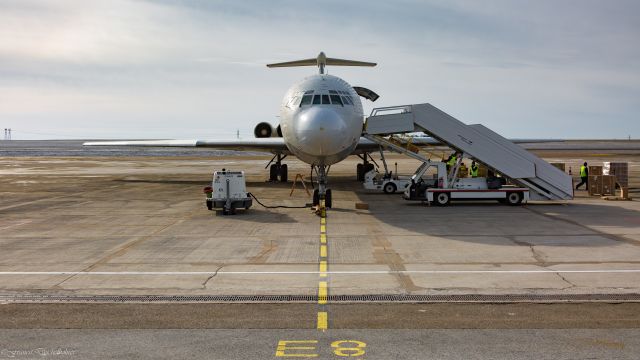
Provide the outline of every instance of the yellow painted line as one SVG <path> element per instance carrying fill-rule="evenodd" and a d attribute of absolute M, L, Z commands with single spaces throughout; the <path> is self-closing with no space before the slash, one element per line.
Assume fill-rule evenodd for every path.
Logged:
<path fill-rule="evenodd" d="M 321 225 L 320 228 L 321 233 L 326 233 L 326 225 Z"/>
<path fill-rule="evenodd" d="M 325 281 L 321 281 L 319 282 L 318 295 L 318 303 L 322 305 L 327 303 L 327 282 Z"/>
<path fill-rule="evenodd" d="M 327 257 L 327 246 L 325 245 L 321 245 L 320 248 L 320 257 Z"/>
<path fill-rule="evenodd" d="M 327 243 L 327 239 L 326 234 L 321 234 L 320 237 L 321 244 L 325 244 Z"/>
<path fill-rule="evenodd" d="M 317 323 L 317 329 L 320 330 L 326 330 L 328 327 L 328 316 L 327 312 L 318 312 Z"/>
<path fill-rule="evenodd" d="M 321 260 L 319 266 L 320 277 L 327 277 L 327 261 Z"/>
<path fill-rule="evenodd" d="M 322 217 L 320 223 L 322 224 L 320 225 L 325 225 L 326 223 L 326 218 L 324 217 Z"/>

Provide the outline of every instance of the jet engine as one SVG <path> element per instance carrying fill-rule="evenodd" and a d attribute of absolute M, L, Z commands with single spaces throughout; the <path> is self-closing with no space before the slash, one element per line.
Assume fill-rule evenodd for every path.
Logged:
<path fill-rule="evenodd" d="M 280 137 L 282 137 L 282 133 L 280 125 L 275 128 L 270 124 L 266 122 L 260 122 L 254 129 L 254 134 L 256 138 Z"/>

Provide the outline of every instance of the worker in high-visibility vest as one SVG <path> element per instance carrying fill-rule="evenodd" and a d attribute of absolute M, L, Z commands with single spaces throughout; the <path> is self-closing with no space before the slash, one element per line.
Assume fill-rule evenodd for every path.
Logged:
<path fill-rule="evenodd" d="M 472 178 L 474 178 L 478 177 L 479 166 L 476 164 L 475 160 L 473 160 L 470 169 L 470 174 Z"/>
<path fill-rule="evenodd" d="M 450 154 L 446 161 L 445 160 L 447 167 L 447 171 L 448 171 L 456 164 L 457 160 L 457 153 L 454 153 Z"/>
<path fill-rule="evenodd" d="M 588 191 L 588 167 L 587 162 L 584 162 L 580 169 L 580 174 L 581 182 L 576 186 L 576 190 L 578 190 L 580 186 L 582 186 L 584 183 L 586 188 Z"/>

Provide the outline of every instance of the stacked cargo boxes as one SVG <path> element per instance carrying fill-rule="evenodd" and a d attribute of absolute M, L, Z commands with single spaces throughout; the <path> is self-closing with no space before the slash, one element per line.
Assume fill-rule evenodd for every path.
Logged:
<path fill-rule="evenodd" d="M 615 176 L 607 175 L 589 175 L 588 182 L 588 187 L 589 195 L 602 195 L 600 196 L 609 195 L 615 195 Z"/>
<path fill-rule="evenodd" d="M 628 188 L 628 163 L 624 162 L 604 162 L 603 167 L 603 175 L 611 175 L 615 176 L 617 183 L 622 187 Z"/>
<path fill-rule="evenodd" d="M 588 166 L 588 172 L 589 176 L 596 175 L 603 175 L 603 166 Z"/>

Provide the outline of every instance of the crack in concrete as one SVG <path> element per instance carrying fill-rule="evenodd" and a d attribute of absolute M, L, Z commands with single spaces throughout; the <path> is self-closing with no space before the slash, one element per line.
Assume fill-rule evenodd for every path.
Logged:
<path fill-rule="evenodd" d="M 562 276 L 560 272 L 558 272 L 554 273 L 565 282 L 571 286 L 561 288 L 560 290 L 564 290 L 576 287 L 578 286 L 574 284 L 568 280 L 563 276 Z"/>
<path fill-rule="evenodd" d="M 635 246 L 640 246 L 640 242 L 628 238 L 623 235 L 618 235 L 604 232 L 600 230 L 592 228 L 586 225 L 580 223 L 574 220 L 569 219 L 558 216 L 550 215 L 541 211 L 532 209 L 532 208 L 527 206 L 526 209 L 533 213 L 546 218 L 558 221 L 560 221 L 589 230 L 594 233 L 589 235 L 599 235 L 605 238 L 618 242 L 629 244 Z"/>
<path fill-rule="evenodd" d="M 227 265 L 220 265 L 215 271 L 214 273 L 205 279 L 205 280 L 202 284 L 202 289 L 206 289 L 207 287 L 207 283 L 213 278 L 217 276 L 219 271 L 224 267 Z"/>
<path fill-rule="evenodd" d="M 172 226 L 180 223 L 191 217 L 199 211 L 194 210 L 187 215 L 171 223 L 157 229 L 150 234 L 144 235 L 127 242 L 115 251 L 101 258 L 92 264 L 79 271 L 79 273 L 88 272 L 99 266 L 104 265 L 115 258 L 123 255 L 136 245 L 150 239 L 161 232 Z M 69 276 L 49 288 L 52 289 L 59 289 L 62 284 L 70 280 L 76 276 L 76 274 Z"/>
<path fill-rule="evenodd" d="M 540 253 L 535 249 L 535 245 L 528 242 L 516 240 L 515 237 L 508 237 L 509 239 L 510 240 L 516 244 L 521 246 L 525 246 L 529 247 L 533 257 L 538 264 L 545 267 L 549 265 L 549 262 L 547 262 L 543 255 Z"/>

